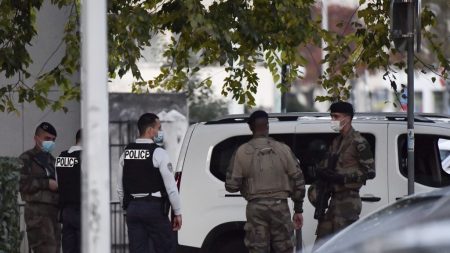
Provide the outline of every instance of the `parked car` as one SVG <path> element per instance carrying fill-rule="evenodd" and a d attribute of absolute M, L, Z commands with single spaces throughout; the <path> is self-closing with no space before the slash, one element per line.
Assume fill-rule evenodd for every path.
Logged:
<path fill-rule="evenodd" d="M 246 252 L 243 242 L 246 202 L 240 194 L 231 194 L 225 191 L 224 184 L 226 171 L 233 153 L 239 146 L 251 138 L 251 133 L 246 122 L 248 115 L 231 115 L 214 121 L 199 123 L 190 126 L 183 142 L 176 168 L 180 186 L 180 196 L 183 208 L 183 227 L 178 234 L 178 241 L 181 253 L 183 249 L 193 252 Z M 376 178 L 367 182 L 360 191 L 363 202 L 362 217 L 373 211 L 407 195 L 407 120 L 405 113 L 357 113 L 353 120 L 353 125 L 368 141 L 375 156 Z M 330 142 L 337 134 L 330 129 L 330 118 L 328 113 L 288 113 L 284 114 L 270 114 L 270 136 L 289 145 L 301 162 L 301 167 L 305 175 L 307 188 L 312 180 L 309 172 L 323 156 Z M 450 175 L 442 169 L 440 150 L 438 143 L 450 139 L 450 117 L 426 114 L 417 114 L 415 118 L 415 188 L 417 192 L 423 192 L 450 185 Z M 314 210 L 311 204 L 305 198 L 304 211 L 303 244 L 307 247 L 315 241 L 316 220 L 312 219 Z"/>
<path fill-rule="evenodd" d="M 388 253 L 433 252 L 439 253 L 446 252 L 450 252 L 450 186 L 442 189 L 426 193 L 416 194 L 393 203 L 361 219 L 337 234 L 331 238 L 314 253 Z"/>

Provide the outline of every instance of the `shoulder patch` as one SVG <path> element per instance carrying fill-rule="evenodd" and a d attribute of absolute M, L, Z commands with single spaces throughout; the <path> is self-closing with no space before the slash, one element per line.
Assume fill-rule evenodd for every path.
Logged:
<path fill-rule="evenodd" d="M 358 151 L 360 152 L 366 149 L 366 147 L 365 143 L 360 143 L 356 146 Z"/>

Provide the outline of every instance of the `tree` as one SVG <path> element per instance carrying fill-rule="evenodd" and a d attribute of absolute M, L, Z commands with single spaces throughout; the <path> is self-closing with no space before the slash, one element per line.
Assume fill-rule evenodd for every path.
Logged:
<path fill-rule="evenodd" d="M 316 97 L 317 100 L 322 101 L 337 98 L 349 98 L 351 87 L 348 80 L 358 76 L 358 69 L 365 68 L 371 70 L 381 70 L 385 72 L 383 79 L 389 79 L 393 90 L 398 94 L 405 88 L 405 84 L 397 84 L 395 75 L 400 71 L 406 71 L 406 53 L 402 54 L 395 49 L 390 38 L 389 29 L 390 21 L 389 17 L 390 1 L 373 0 L 369 1 L 360 1 L 368 4 L 366 8 L 355 11 L 358 16 L 358 20 L 350 20 L 346 23 L 342 22 L 337 25 L 345 30 L 351 26 L 355 31 L 344 35 L 340 33 L 323 33 L 323 37 L 327 42 L 328 46 L 325 60 L 329 66 L 321 77 L 321 84 L 328 92 L 330 96 Z M 429 53 L 415 54 L 415 68 L 421 68 L 423 72 L 431 70 L 447 80 L 450 69 L 449 58 L 450 51 L 445 43 L 445 36 L 438 36 L 443 32 L 432 28 L 437 26 L 439 18 L 425 5 L 421 18 L 422 32 L 424 41 L 423 45 Z M 440 5 L 446 5 L 445 1 L 440 1 Z"/>
<path fill-rule="evenodd" d="M 315 4 L 315 0 L 226 0 L 214 1 L 208 6 L 203 5 L 201 0 L 108 0 L 109 77 L 123 76 L 129 70 L 138 81 L 134 84 L 144 89 L 157 87 L 172 90 L 184 90 L 187 81 L 204 66 L 216 64 L 224 67 L 228 74 L 223 84 L 222 95 L 230 95 L 241 103 L 254 105 L 253 94 L 257 92 L 259 78 L 255 72 L 255 65 L 260 64 L 269 68 L 279 89 L 287 91 L 280 83 L 280 70 L 283 63 L 290 66 L 286 82 L 291 82 L 303 76 L 300 68 L 308 62 L 299 52 L 301 48 L 312 44 L 319 45 L 323 37 L 328 44 L 325 60 L 329 67 L 321 79 L 321 84 L 328 92 L 328 96 L 315 98 L 320 101 L 348 98 L 350 88 L 348 80 L 356 76 L 356 68 L 366 68 L 370 70 L 386 70 L 386 77 L 394 78 L 395 71 L 392 64 L 403 70 L 406 62 L 392 46 L 389 33 L 389 1 L 375 0 L 360 0 L 361 7 L 355 10 L 355 18 L 339 25 L 345 28 L 353 27 L 352 32 L 345 34 L 320 29 L 320 18 L 312 15 L 311 10 Z M 0 111 L 15 111 L 13 94 L 18 93 L 17 102 L 35 102 L 41 109 L 50 106 L 55 110 L 63 108 L 65 101 L 80 98 L 79 85 L 70 83 L 70 76 L 80 68 L 79 0 L 50 0 L 59 6 L 71 6 L 72 14 L 66 25 L 64 40 L 67 52 L 57 67 L 39 76 L 35 86 L 28 87 L 21 81 L 29 75 L 26 69 L 31 60 L 25 46 L 30 43 L 36 32 L 34 28 L 35 14 L 42 5 L 43 0 L 0 1 L 0 71 L 7 77 L 18 76 L 17 82 L 0 84 Z M 154 80 L 144 80 L 136 64 L 144 47 L 151 46 L 150 41 L 153 35 L 161 33 L 171 34 L 171 41 L 163 52 L 169 64 L 163 65 L 160 74 Z M 439 23 L 435 15 L 426 7 L 422 16 L 423 31 L 429 50 L 437 57 L 440 76 L 447 78 L 450 68 L 448 60 L 445 56 L 441 39 L 431 27 Z M 52 101 L 45 96 L 54 84 L 60 89 L 62 94 L 58 100 Z"/>

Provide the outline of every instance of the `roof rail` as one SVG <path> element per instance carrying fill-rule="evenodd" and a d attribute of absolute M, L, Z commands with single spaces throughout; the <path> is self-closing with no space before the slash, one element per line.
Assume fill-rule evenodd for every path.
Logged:
<path fill-rule="evenodd" d="M 319 118 L 322 117 L 329 117 L 329 113 L 325 112 L 290 112 L 288 113 L 269 113 L 269 119 L 278 119 L 278 121 L 296 121 L 300 118 L 305 117 Z M 382 118 L 386 120 L 393 121 L 407 121 L 407 112 L 359 112 L 355 114 L 355 118 Z M 247 122 L 249 114 L 230 114 L 205 123 L 206 124 L 219 124 L 242 123 Z M 450 115 L 431 113 L 415 113 L 415 122 L 435 122 L 432 118 L 439 119 L 448 119 L 450 122 Z"/>
<path fill-rule="evenodd" d="M 301 117 L 328 117 L 329 113 L 307 112 L 291 112 L 287 113 L 269 113 L 269 119 L 277 119 L 280 121 L 296 121 Z M 234 123 L 238 123 L 247 122 L 248 119 L 250 115 L 248 114 L 230 114 L 232 115 L 228 115 L 221 117 L 220 117 L 214 120 L 206 122 L 206 124 L 219 124 Z"/>

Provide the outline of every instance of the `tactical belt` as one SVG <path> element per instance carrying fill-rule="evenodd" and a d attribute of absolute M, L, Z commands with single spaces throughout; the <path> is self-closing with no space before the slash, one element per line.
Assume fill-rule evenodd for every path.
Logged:
<path fill-rule="evenodd" d="M 132 201 L 144 201 L 153 202 L 157 202 L 161 203 L 163 201 L 161 197 L 157 197 L 149 195 L 148 196 L 142 197 L 133 197 L 132 195 L 131 200 Z"/>
<path fill-rule="evenodd" d="M 283 203 L 287 202 L 287 199 L 273 198 L 254 198 L 256 199 L 252 199 L 248 202 L 254 203 L 252 202 L 263 203 L 267 203 L 272 204 L 276 202 Z"/>
<path fill-rule="evenodd" d="M 346 190 L 332 191 L 332 195 L 338 195 L 340 194 L 351 193 L 349 194 L 354 193 L 359 194 L 359 190 L 355 189 L 344 189 Z"/>

